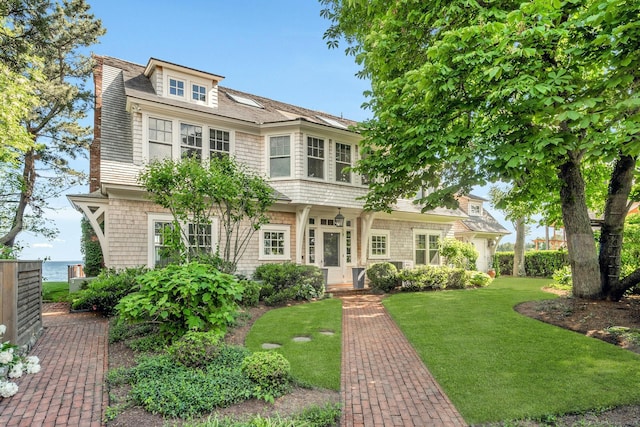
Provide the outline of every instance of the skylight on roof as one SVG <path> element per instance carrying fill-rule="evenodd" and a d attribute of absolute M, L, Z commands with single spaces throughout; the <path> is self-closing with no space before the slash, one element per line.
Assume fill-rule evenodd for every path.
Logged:
<path fill-rule="evenodd" d="M 253 99 L 237 95 L 232 94 L 227 92 L 227 95 L 236 102 L 245 105 L 260 108 L 264 108 L 261 104 L 254 100 Z"/>
<path fill-rule="evenodd" d="M 333 119 L 322 116 L 315 116 L 330 125 L 332 125 L 332 126 L 344 129 L 348 129 L 348 127 L 341 123 Z"/>

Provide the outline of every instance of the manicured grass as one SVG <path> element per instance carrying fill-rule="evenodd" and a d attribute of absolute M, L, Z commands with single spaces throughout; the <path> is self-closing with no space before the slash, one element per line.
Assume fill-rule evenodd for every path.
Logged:
<path fill-rule="evenodd" d="M 518 314 L 513 308 L 518 302 L 555 298 L 539 289 L 551 280 L 536 279 L 498 278 L 486 289 L 398 294 L 384 300 L 385 306 L 467 422 L 477 423 L 578 412 L 640 402 L 640 356 L 593 338 L 540 322 Z"/>
<path fill-rule="evenodd" d="M 341 300 L 335 299 L 329 299 L 321 301 L 270 310 L 255 322 L 245 341 L 247 347 L 252 351 L 266 351 L 261 348 L 263 343 L 270 343 L 279 344 L 283 347 L 271 351 L 276 351 L 284 355 L 290 363 L 293 376 L 299 381 L 315 386 L 335 390 L 340 390 L 341 344 L 341 329 L 342 315 Z M 292 338 L 301 336 L 311 337 L 311 342 L 294 342 Z M 323 335 L 321 331 L 332 331 L 334 335 Z"/>
<path fill-rule="evenodd" d="M 69 297 L 69 286 L 68 282 L 43 282 L 42 287 L 43 296 L 43 300 L 48 301 L 52 301 L 56 302 L 67 301 Z"/>

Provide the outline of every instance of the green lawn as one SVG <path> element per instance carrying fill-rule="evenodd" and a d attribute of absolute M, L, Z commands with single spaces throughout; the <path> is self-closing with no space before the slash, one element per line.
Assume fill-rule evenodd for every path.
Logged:
<path fill-rule="evenodd" d="M 537 321 L 519 314 L 512 309 L 518 302 L 555 298 L 539 290 L 549 280 L 509 278 L 499 278 L 486 289 L 398 294 L 384 300 L 384 305 L 416 349 L 427 366 L 468 423 L 478 423 L 576 412 L 640 402 L 640 356 L 607 343 Z"/>
<path fill-rule="evenodd" d="M 60 302 L 61 301 L 67 301 L 69 297 L 69 286 L 68 282 L 43 282 L 42 287 L 43 296 L 43 300 L 48 301 Z"/>
<path fill-rule="evenodd" d="M 274 343 L 283 346 L 275 350 L 284 355 L 291 364 L 292 373 L 295 378 L 304 383 L 333 390 L 340 390 L 341 342 L 341 330 L 342 314 L 341 301 L 335 298 L 316 302 L 271 310 L 266 313 L 255 322 L 245 341 L 247 347 L 252 351 L 264 351 L 261 347 L 263 343 Z M 308 342 L 294 342 L 293 337 L 306 336 L 312 339 Z M 321 331 L 333 331 L 333 335 L 323 335 Z"/>

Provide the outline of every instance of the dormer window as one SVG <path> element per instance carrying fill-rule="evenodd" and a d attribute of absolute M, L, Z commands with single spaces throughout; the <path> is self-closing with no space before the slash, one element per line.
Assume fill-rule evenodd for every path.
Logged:
<path fill-rule="evenodd" d="M 192 84 L 192 100 L 199 102 L 205 102 L 206 104 L 206 96 L 207 90 L 205 86 L 203 86 L 196 84 Z"/>
<path fill-rule="evenodd" d="M 482 206 L 479 204 L 469 204 L 469 215 L 474 216 L 481 216 L 482 212 Z"/>
<path fill-rule="evenodd" d="M 180 97 L 184 97 L 185 82 L 181 80 L 170 78 L 169 81 L 169 94 L 173 96 Z"/>

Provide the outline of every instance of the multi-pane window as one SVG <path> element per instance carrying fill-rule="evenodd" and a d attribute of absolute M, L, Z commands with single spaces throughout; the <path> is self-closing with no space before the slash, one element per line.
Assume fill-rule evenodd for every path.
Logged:
<path fill-rule="evenodd" d="M 165 236 L 173 229 L 173 225 L 171 221 L 154 221 L 153 226 L 154 230 L 153 243 L 153 267 L 165 267 L 171 260 L 168 251 L 168 249 L 165 245 Z"/>
<path fill-rule="evenodd" d="M 307 166 L 307 173 L 309 177 L 324 179 L 324 165 L 325 153 L 324 140 L 316 137 L 307 137 L 307 157 L 308 161 Z"/>
<path fill-rule="evenodd" d="M 346 262 L 351 264 L 352 260 L 352 231 L 347 229 L 345 237 L 346 243 L 345 242 L 346 256 Z"/>
<path fill-rule="evenodd" d="M 148 136 L 149 140 L 149 160 L 163 159 L 172 157 L 172 121 L 153 118 L 149 118 Z"/>
<path fill-rule="evenodd" d="M 290 259 L 290 226 L 288 225 L 269 224 L 262 227 L 260 231 L 259 250 L 259 259 L 266 260 L 286 260 Z"/>
<path fill-rule="evenodd" d="M 263 254 L 269 256 L 284 256 L 285 252 L 285 233 L 281 231 L 265 231 L 263 234 Z"/>
<path fill-rule="evenodd" d="M 335 173 L 336 177 L 336 181 L 350 183 L 351 181 L 351 174 L 349 170 L 351 166 L 351 146 L 346 144 L 336 143 L 336 151 L 335 155 L 336 161 L 335 165 L 336 169 Z"/>
<path fill-rule="evenodd" d="M 210 146 L 210 157 L 213 158 L 213 157 L 228 156 L 230 151 L 230 133 L 227 131 L 212 129 L 210 129 L 210 136 L 209 140 Z"/>
<path fill-rule="evenodd" d="M 188 241 L 189 251 L 191 255 L 211 253 L 212 249 L 212 228 L 211 224 L 201 224 L 197 225 L 189 222 L 188 227 Z"/>
<path fill-rule="evenodd" d="M 206 96 L 207 90 L 205 86 L 203 86 L 196 84 L 192 84 L 192 99 L 195 101 L 199 101 L 206 102 Z"/>
<path fill-rule="evenodd" d="M 172 78 L 169 78 L 169 94 L 171 95 L 180 97 L 184 97 L 185 93 L 185 83 L 184 81 Z"/>
<path fill-rule="evenodd" d="M 478 204 L 469 204 L 469 215 L 476 216 L 480 216 L 481 214 L 481 206 Z"/>
<path fill-rule="evenodd" d="M 181 158 L 189 157 L 193 157 L 198 159 L 202 158 L 202 126 L 180 123 L 181 135 Z"/>
<path fill-rule="evenodd" d="M 389 231 L 385 230 L 372 230 L 370 235 L 369 244 L 369 258 L 389 258 L 389 253 L 390 235 Z"/>
<path fill-rule="evenodd" d="M 270 137 L 269 144 L 270 177 L 287 177 L 291 176 L 291 171 L 290 136 L 276 136 Z"/>
<path fill-rule="evenodd" d="M 309 229 L 308 232 L 308 252 L 309 250 L 308 263 L 311 264 L 315 264 L 316 260 L 316 230 L 314 229 Z"/>
<path fill-rule="evenodd" d="M 415 265 L 426 265 L 428 264 L 435 265 L 440 265 L 440 260 L 438 247 L 439 243 L 439 235 L 435 234 L 419 233 L 415 233 L 415 241 L 414 245 L 415 249 Z"/>

